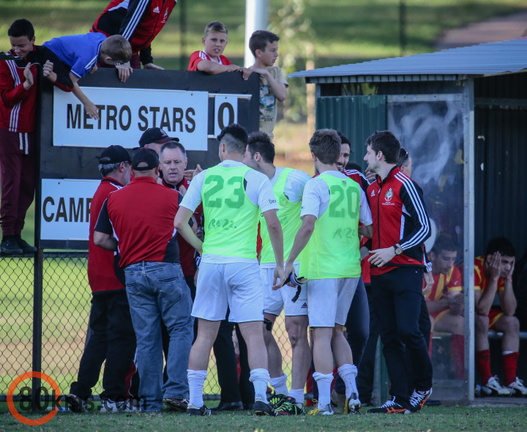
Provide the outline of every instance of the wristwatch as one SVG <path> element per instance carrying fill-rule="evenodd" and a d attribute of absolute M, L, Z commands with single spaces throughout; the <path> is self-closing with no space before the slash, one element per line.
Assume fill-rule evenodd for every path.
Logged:
<path fill-rule="evenodd" d="M 393 245 L 394 250 L 395 254 L 395 255 L 399 255 L 402 254 L 403 250 L 401 246 L 398 244 L 397 244 Z"/>

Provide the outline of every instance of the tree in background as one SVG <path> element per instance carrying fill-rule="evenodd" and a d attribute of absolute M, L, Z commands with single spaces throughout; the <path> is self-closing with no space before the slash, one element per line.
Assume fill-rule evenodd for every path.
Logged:
<path fill-rule="evenodd" d="M 305 14 L 305 6 L 306 0 L 286 0 L 282 7 L 272 14 L 271 18 L 270 29 L 280 37 L 280 55 L 278 61 L 281 68 L 286 76 L 293 72 L 314 67 L 314 46 L 315 34 L 311 25 L 311 21 Z M 287 121 L 294 122 L 304 121 L 308 113 L 306 99 L 306 86 L 303 80 L 294 79 L 289 81 L 288 95 L 283 104 L 283 116 Z"/>

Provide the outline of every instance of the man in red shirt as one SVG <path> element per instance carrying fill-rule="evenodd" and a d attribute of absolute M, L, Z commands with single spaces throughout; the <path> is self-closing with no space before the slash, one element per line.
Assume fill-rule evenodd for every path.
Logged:
<path fill-rule="evenodd" d="M 514 316 L 517 304 L 512 285 L 512 278 L 515 262 L 515 249 L 508 239 L 502 237 L 493 239 L 488 243 L 485 256 L 476 257 L 474 272 L 475 279 L 474 286 L 476 320 L 475 325 L 476 364 L 483 384 L 482 390 L 485 395 L 513 396 L 511 395 L 527 396 L 527 389 L 516 375 L 519 355 L 519 320 Z M 505 386 L 502 386 L 496 376 L 491 376 L 490 351 L 488 336 L 488 329 L 503 332 L 502 345 L 504 380 Z M 495 304 L 496 293 L 500 304 Z"/>
<path fill-rule="evenodd" d="M 135 335 L 132 325 L 122 270 L 118 269 L 116 261 L 118 257 L 115 253 L 96 246 L 93 240 L 93 234 L 99 213 L 108 196 L 129 183 L 131 171 L 131 160 L 127 151 L 122 146 L 112 145 L 103 151 L 99 158 L 99 170 L 103 177 L 90 205 L 90 219 L 88 253 L 88 278 L 93 296 L 89 322 L 89 334 L 80 364 L 77 381 L 72 384 L 66 399 L 71 412 L 83 412 L 87 410 L 87 400 L 99 378 L 102 363 L 106 360 L 103 378 L 103 392 L 101 396 L 101 411 L 106 412 L 119 412 L 127 409 L 127 400 L 129 396 L 130 377 L 135 368 L 133 361 L 135 350 Z"/>
<path fill-rule="evenodd" d="M 8 34 L 12 49 L 8 52 L 13 58 L 0 61 L 0 162 L 2 203 L 0 209 L 0 220 L 2 228 L 1 254 L 6 255 L 13 255 L 25 253 L 33 253 L 37 250 L 21 238 L 26 213 L 33 200 L 36 178 L 36 153 L 35 144 L 37 93 L 37 84 L 41 75 L 63 91 L 72 91 L 73 85 L 68 72 L 58 57 L 46 47 L 35 45 L 35 35 L 33 26 L 28 20 L 20 19 L 13 22 L 9 29 Z"/>
<path fill-rule="evenodd" d="M 184 146 L 178 142 L 174 141 L 168 141 L 161 147 L 160 154 L 160 171 L 162 174 L 162 182 L 164 186 L 177 190 L 181 196 L 184 196 L 189 186 L 189 181 L 183 176 L 188 163 L 188 159 L 186 155 L 186 150 Z M 180 261 L 187 284 L 191 290 L 193 299 L 195 295 L 195 286 L 194 279 L 196 272 L 196 267 L 194 263 L 195 251 L 181 235 L 177 235 L 178 243 L 180 250 Z M 197 222 L 194 217 L 192 220 L 193 224 Z"/>
<path fill-rule="evenodd" d="M 109 250 L 120 250 L 121 257 L 119 265 L 125 270 L 126 288 L 133 325 L 137 341 L 137 363 L 140 377 L 139 394 L 141 401 L 141 410 L 145 412 L 160 412 L 164 402 L 171 406 L 186 410 L 188 391 L 186 373 L 193 332 L 193 320 L 190 315 L 192 302 L 179 262 L 179 251 L 173 223 L 179 204 L 179 193 L 157 183 L 159 168 L 159 159 L 155 150 L 142 148 L 137 150 L 132 158 L 133 179 L 127 187 L 110 194 L 102 208 L 95 228 L 94 239 L 95 244 Z M 167 360 L 167 379 L 163 384 L 163 360 L 161 330 L 161 321 L 166 325 L 170 338 Z M 114 229 L 116 237 L 112 236 Z"/>

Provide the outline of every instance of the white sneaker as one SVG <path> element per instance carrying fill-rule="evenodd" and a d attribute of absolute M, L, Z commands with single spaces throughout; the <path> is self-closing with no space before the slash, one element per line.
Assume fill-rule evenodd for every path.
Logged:
<path fill-rule="evenodd" d="M 140 400 L 134 398 L 130 398 L 125 401 L 126 402 L 126 406 L 124 410 L 122 411 L 127 412 L 140 412 L 141 410 L 141 404 Z"/>
<path fill-rule="evenodd" d="M 114 401 L 110 399 L 102 399 L 101 402 L 100 413 L 114 413 L 125 412 L 127 409 L 127 401 Z"/>
<path fill-rule="evenodd" d="M 522 380 L 517 377 L 516 377 L 515 381 L 506 386 L 508 387 L 507 388 L 511 389 L 515 395 L 522 397 L 526 397 L 527 395 L 527 389 L 524 385 Z"/>
<path fill-rule="evenodd" d="M 332 403 L 328 404 L 322 409 L 319 409 L 318 407 L 308 412 L 309 415 L 333 415 L 334 413 L 331 404 Z"/>
<path fill-rule="evenodd" d="M 511 396 L 515 393 L 511 388 L 502 386 L 499 382 L 498 376 L 493 376 L 495 377 L 491 377 L 485 385 L 481 387 L 482 392 L 487 396 L 497 395 L 500 396 Z"/>

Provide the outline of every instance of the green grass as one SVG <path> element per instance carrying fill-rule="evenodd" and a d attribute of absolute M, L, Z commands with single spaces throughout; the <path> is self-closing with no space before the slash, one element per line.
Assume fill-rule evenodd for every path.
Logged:
<path fill-rule="evenodd" d="M 158 432 L 172 430 L 195 432 L 211 431 L 218 432 L 246 431 L 251 432 L 284 431 L 304 432 L 329 431 L 383 432 L 408 431 L 451 432 L 455 431 L 494 432 L 504 431 L 523 432 L 527 421 L 527 411 L 523 408 L 480 408 L 458 407 L 427 408 L 417 415 L 367 415 L 349 416 L 335 415 L 331 417 L 315 416 L 303 416 L 272 418 L 264 417 L 256 417 L 246 412 L 231 414 L 222 414 L 211 417 L 189 417 L 183 414 L 164 413 L 160 415 L 134 414 L 94 414 L 76 415 L 68 413 L 60 413 L 48 423 L 35 429 L 42 432 L 55 431 L 101 432 L 129 430 L 147 432 Z M 0 432 L 22 431 L 31 429 L 19 423 L 9 414 L 0 415 Z"/>

